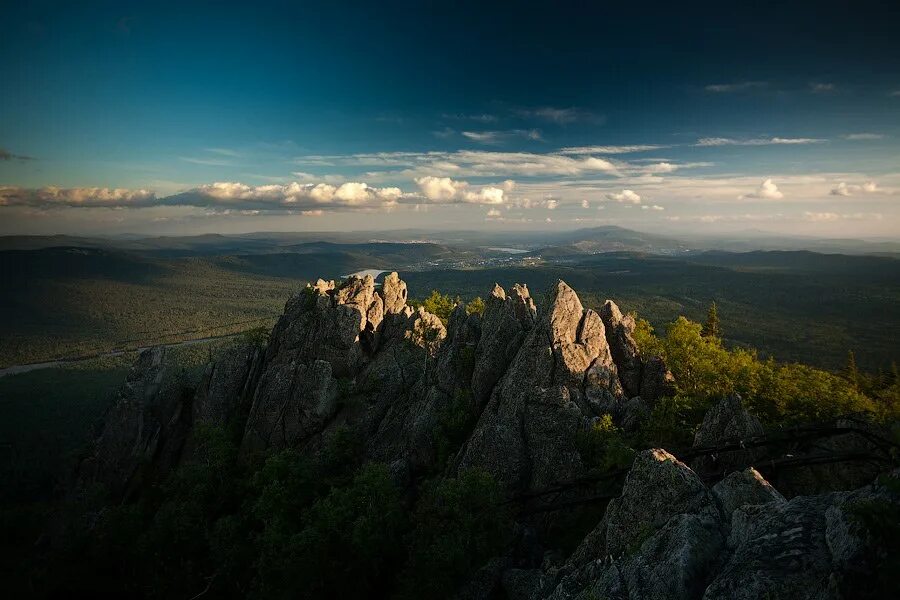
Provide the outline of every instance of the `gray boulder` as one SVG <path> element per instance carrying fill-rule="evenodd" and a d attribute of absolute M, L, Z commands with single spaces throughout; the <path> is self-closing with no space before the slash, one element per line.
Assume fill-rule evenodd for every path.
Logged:
<path fill-rule="evenodd" d="M 569 560 L 556 575 L 556 586 L 545 586 L 540 596 L 557 600 L 573 598 L 676 598 L 698 597 L 702 592 L 719 557 L 725 541 L 721 525 L 721 515 L 708 491 L 695 473 L 664 450 L 654 449 L 639 454 L 624 484 L 621 496 L 611 501 L 601 522 L 585 539 Z"/>
<path fill-rule="evenodd" d="M 759 420 L 744 409 L 740 395 L 734 394 L 723 398 L 708 410 L 701 425 L 695 435 L 693 446 L 697 448 L 712 447 L 764 435 L 764 428 Z M 741 470 L 750 465 L 764 453 L 758 449 L 739 449 L 696 458 L 691 464 L 692 468 L 704 477 L 728 473 L 735 470 Z"/>
<path fill-rule="evenodd" d="M 640 392 L 641 397 L 648 405 L 653 406 L 657 400 L 663 397 L 673 397 L 675 394 L 675 383 L 673 375 L 668 369 L 662 357 L 654 356 L 646 360 L 643 365 Z"/>
<path fill-rule="evenodd" d="M 772 598 L 794 599 L 851 598 L 862 590 L 846 588 L 845 581 L 849 575 L 863 572 L 874 567 L 869 561 L 872 550 L 868 536 L 853 516 L 854 507 L 873 500 L 897 503 L 896 497 L 888 500 L 875 485 L 852 492 L 837 492 L 815 496 L 801 496 L 786 502 L 770 503 L 752 510 L 741 509 L 742 518 L 734 520 L 731 541 L 738 541 L 730 558 L 711 583 L 703 596 L 704 600 Z"/>
<path fill-rule="evenodd" d="M 679 514 L 704 512 L 712 514 L 714 503 L 702 481 L 691 469 L 663 449 L 653 449 L 639 453 L 624 484 L 621 496 L 611 501 L 606 512 L 605 555 L 618 556 L 640 543 L 643 537 L 658 529 L 672 517 Z"/>
<path fill-rule="evenodd" d="M 736 471 L 731 473 L 724 479 L 716 484 L 711 490 L 713 495 L 717 500 L 725 518 L 729 522 L 734 511 L 745 505 L 759 505 L 771 503 L 783 503 L 786 499 L 757 471 L 751 467 L 741 471 Z"/>
<path fill-rule="evenodd" d="M 382 285 L 383 306 L 385 315 L 400 314 L 406 306 L 408 292 L 406 283 L 401 280 L 396 272 L 392 272 L 384 277 Z"/>
<path fill-rule="evenodd" d="M 754 469 L 733 473 L 708 492 L 695 474 L 663 450 L 650 450 L 639 455 L 624 485 L 621 497 L 610 503 L 603 519 L 561 568 L 517 573 L 515 577 L 504 577 L 519 597 L 561 600 L 598 598 L 657 599 L 701 598 L 705 600 L 774 598 L 847 599 L 863 594 L 858 585 L 874 576 L 878 558 L 884 551 L 856 517 L 860 508 L 880 505 L 896 512 L 900 499 L 895 491 L 898 472 L 892 473 L 893 483 L 874 484 L 855 491 L 798 497 L 786 502 Z"/>

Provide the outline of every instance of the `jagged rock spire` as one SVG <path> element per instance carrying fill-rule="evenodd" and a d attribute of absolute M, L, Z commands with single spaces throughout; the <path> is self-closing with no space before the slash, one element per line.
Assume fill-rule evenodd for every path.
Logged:
<path fill-rule="evenodd" d="M 592 416 L 585 391 L 586 371 L 599 364 L 613 372 L 615 368 L 606 340 L 603 323 L 594 311 L 584 309 L 576 293 L 564 281 L 558 281 L 548 292 L 546 302 L 535 323 L 528 333 L 506 373 L 495 388 L 492 396 L 461 457 L 459 468 L 478 466 L 486 469 L 511 490 L 541 487 L 555 481 L 576 475 L 584 467 L 575 446 L 576 433 L 588 424 Z M 495 292 L 490 301 L 495 306 L 503 299 Z"/>

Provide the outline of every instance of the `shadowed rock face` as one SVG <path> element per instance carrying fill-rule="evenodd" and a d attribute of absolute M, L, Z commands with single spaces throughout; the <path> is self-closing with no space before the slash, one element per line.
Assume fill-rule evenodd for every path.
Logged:
<path fill-rule="evenodd" d="M 897 503 L 899 499 L 878 483 L 855 491 L 800 497 L 787 501 L 754 470 L 736 472 L 709 490 L 689 468 L 661 449 L 644 451 L 637 458 L 620 497 L 611 502 L 602 521 L 563 565 L 527 571 L 511 570 L 502 582 L 511 598 L 544 598 L 556 600 L 599 598 L 635 598 L 723 600 L 727 598 L 853 598 L 852 580 L 875 565 L 866 559 L 870 541 L 853 520 L 853 507 L 866 502 Z"/>
<path fill-rule="evenodd" d="M 144 465 L 155 465 L 162 471 L 176 464 L 190 422 L 188 414 L 190 407 L 185 407 L 176 379 L 176 368 L 172 365 L 165 348 L 156 347 L 142 352 L 128 374 L 116 400 L 105 415 L 101 434 L 94 442 L 89 456 L 80 465 L 75 486 L 76 492 L 97 484 L 105 488 L 113 502 L 117 502 L 138 484 L 139 472 Z"/>
<path fill-rule="evenodd" d="M 674 395 L 674 379 L 660 356 L 642 357 L 633 337 L 636 325 L 632 315 L 623 315 L 618 306 L 611 300 L 607 300 L 598 312 L 604 323 L 607 340 L 617 369 L 622 388 L 627 398 L 641 397 L 643 404 L 649 408 L 661 397 Z"/>
<path fill-rule="evenodd" d="M 507 294 L 499 285 L 495 285 L 487 300 L 481 326 L 482 333 L 477 345 L 475 363 L 471 381 L 472 392 L 477 405 L 482 406 L 487 402 L 494 387 L 504 374 L 521 346 L 526 334 L 533 328 L 536 318 L 536 308 L 526 286 L 516 284 Z"/>
<path fill-rule="evenodd" d="M 709 410 L 695 436 L 694 447 L 711 447 L 729 442 L 743 440 L 764 434 L 764 429 L 758 418 L 745 411 L 740 395 L 735 394 L 723 398 Z M 760 450 L 748 450 L 723 452 L 710 456 L 701 457 L 692 462 L 692 467 L 705 476 L 719 473 L 724 474 L 751 464 L 761 454 Z"/>
<path fill-rule="evenodd" d="M 638 348 L 633 338 L 635 322 L 631 315 L 623 315 L 617 305 L 612 300 L 607 300 L 599 311 L 604 323 L 607 339 L 616 364 L 620 366 L 619 375 L 623 389 L 629 398 L 640 395 L 643 366 Z"/>

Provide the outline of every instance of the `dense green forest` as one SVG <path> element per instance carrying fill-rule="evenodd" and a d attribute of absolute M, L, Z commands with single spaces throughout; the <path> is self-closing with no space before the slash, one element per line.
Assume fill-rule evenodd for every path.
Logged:
<path fill-rule="evenodd" d="M 494 284 L 526 283 L 537 297 L 559 277 L 579 289 L 585 305 L 597 307 L 608 297 L 660 327 L 682 314 L 698 321 L 713 300 L 730 326 L 723 333 L 725 345 L 757 348 L 763 355 L 833 369 L 841 368 L 849 349 L 854 352 L 860 365 L 869 370 L 888 369 L 900 350 L 900 262 L 895 258 L 817 254 L 808 252 L 752 252 L 741 254 L 713 252 L 674 257 L 631 253 L 566 255 L 556 260 L 538 260 L 493 266 L 492 259 L 469 261 L 467 252 L 454 253 L 435 245 L 386 244 L 364 245 L 315 243 L 292 247 L 293 252 L 232 256 L 158 257 L 110 250 L 65 248 L 0 252 L 0 278 L 6 286 L 0 297 L 0 366 L 100 353 L 116 349 L 216 336 L 274 323 L 288 297 L 306 282 L 320 277 L 336 278 L 361 269 L 397 269 L 407 264 L 411 270 L 403 272 L 412 296 L 424 299 L 434 288 L 465 299 L 486 295 Z M 445 265 L 435 268 L 434 260 L 451 260 Z"/>

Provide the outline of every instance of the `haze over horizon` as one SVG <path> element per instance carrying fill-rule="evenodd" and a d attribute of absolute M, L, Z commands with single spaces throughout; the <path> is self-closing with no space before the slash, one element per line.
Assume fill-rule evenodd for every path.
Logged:
<path fill-rule="evenodd" d="M 549 230 L 614 225 L 649 232 L 705 235 L 752 230 L 821 237 L 900 238 L 900 41 L 895 33 L 900 7 L 888 2 L 766 4 L 629 7 L 570 2 L 552 4 L 416 3 L 194 3 L 87 2 L 78 4 L 39 1 L 6 6 L 7 30 L 0 42 L 0 79 L 0 234 L 174 234 L 405 229 Z"/>

